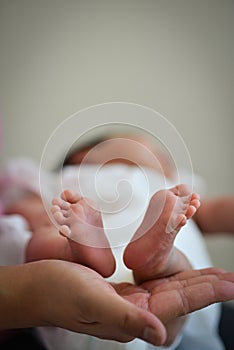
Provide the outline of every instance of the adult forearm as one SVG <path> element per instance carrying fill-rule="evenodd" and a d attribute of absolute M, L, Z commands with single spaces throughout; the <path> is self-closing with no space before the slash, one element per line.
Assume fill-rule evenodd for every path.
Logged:
<path fill-rule="evenodd" d="M 0 330 L 9 329 L 31 327 L 43 324 L 40 318 L 40 307 L 38 297 L 38 292 L 36 289 L 36 284 L 34 280 L 40 278 L 41 262 L 14 266 L 1 266 L 0 269 L 0 321 Z"/>

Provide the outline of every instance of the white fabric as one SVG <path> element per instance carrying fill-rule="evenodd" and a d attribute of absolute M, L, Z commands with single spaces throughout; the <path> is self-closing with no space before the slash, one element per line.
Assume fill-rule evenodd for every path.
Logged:
<path fill-rule="evenodd" d="M 24 218 L 18 215 L 12 215 L 10 216 L 0 216 L 0 265 L 5 266 L 21 264 L 25 262 L 25 248 L 31 236 L 31 232 L 28 229 L 27 223 Z"/>
<path fill-rule="evenodd" d="M 169 187 L 173 185 L 157 174 L 147 169 L 136 169 L 128 166 L 112 165 L 104 167 L 100 170 L 96 165 L 88 165 L 80 169 L 76 167 L 67 167 L 54 181 L 55 187 L 46 200 L 50 201 L 53 196 L 58 196 L 64 188 L 79 190 L 85 197 L 90 197 L 97 201 L 102 210 L 104 210 L 103 219 L 109 241 L 113 247 L 113 252 L 117 259 L 117 270 L 109 280 L 114 281 L 132 281 L 131 271 L 126 268 L 122 261 L 123 250 L 143 218 L 149 200 L 153 193 L 160 189 Z M 47 328 L 41 327 L 38 331 L 49 350 L 79 349 L 102 350 L 108 349 L 137 350 L 163 349 L 166 347 L 153 347 L 138 339 L 126 344 L 98 339 L 87 335 L 83 335 L 56 328 Z M 202 350 L 208 341 L 211 348 L 217 350 L 223 349 L 216 331 L 219 319 L 220 308 L 217 304 L 191 314 L 182 335 L 196 339 L 199 343 Z M 195 268 L 204 268 L 212 265 L 200 232 L 191 219 L 177 237 L 175 244 L 187 255 Z M 25 235 L 25 228 L 19 225 L 24 233 L 22 237 L 24 246 L 28 243 Z M 180 335 L 176 341 L 169 349 L 175 349 L 180 340 Z M 4 245 L 0 244 L 1 256 Z M 193 350 L 191 343 L 188 349 Z M 23 250 L 19 247 L 21 256 Z"/>

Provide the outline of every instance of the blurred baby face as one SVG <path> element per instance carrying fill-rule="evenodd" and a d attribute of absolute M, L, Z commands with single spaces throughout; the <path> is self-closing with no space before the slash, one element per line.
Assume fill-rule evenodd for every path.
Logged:
<path fill-rule="evenodd" d="M 104 165 L 112 163 L 120 163 L 132 166 L 148 167 L 166 175 L 164 176 L 170 177 L 172 170 L 167 157 L 149 140 L 143 136 L 135 135 L 117 135 L 119 136 L 112 137 L 99 143 L 95 146 L 84 150 L 81 152 L 78 151 L 71 156 L 69 163 L 76 165 L 82 163 L 80 162 L 89 164 L 91 163 Z"/>

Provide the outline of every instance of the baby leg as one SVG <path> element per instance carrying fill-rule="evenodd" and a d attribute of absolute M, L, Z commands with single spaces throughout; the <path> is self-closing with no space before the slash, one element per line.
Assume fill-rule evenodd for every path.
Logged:
<path fill-rule="evenodd" d="M 62 193 L 60 198 L 56 198 L 52 202 L 53 205 L 51 209 L 54 218 L 59 226 L 59 232 L 68 239 L 69 244 L 74 261 L 92 268 L 106 277 L 112 274 L 115 268 L 115 261 L 107 239 L 104 232 L 101 214 L 95 207 L 94 203 L 90 200 L 86 198 L 82 198 L 79 194 L 67 190 Z"/>
<path fill-rule="evenodd" d="M 169 275 L 190 267 L 189 263 L 183 254 L 175 248 L 173 244 L 177 234 L 182 226 L 186 224 L 187 219 L 192 217 L 200 205 L 199 195 L 191 192 L 186 185 L 179 185 L 168 190 L 162 190 L 154 194 L 152 198 L 142 223 L 136 232 L 128 246 L 126 248 L 124 254 L 124 261 L 127 267 L 133 270 L 136 280 L 140 281 L 156 277 Z"/>

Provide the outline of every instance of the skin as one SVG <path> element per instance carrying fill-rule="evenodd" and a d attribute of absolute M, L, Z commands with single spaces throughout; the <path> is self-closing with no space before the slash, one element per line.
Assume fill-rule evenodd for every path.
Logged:
<path fill-rule="evenodd" d="M 194 217 L 195 220 L 202 232 L 206 234 L 213 233 L 218 233 L 222 232 L 232 234 L 234 233 L 234 222 L 233 218 L 234 214 L 234 196 L 221 196 L 221 197 L 209 199 L 204 199 L 202 202 L 202 206 L 197 212 Z"/>
<path fill-rule="evenodd" d="M 6 329 L 41 326 L 52 326 L 64 328 L 80 333 L 90 334 L 105 339 L 112 339 L 122 342 L 127 342 L 137 337 L 155 345 L 167 344 L 170 340 L 167 336 L 165 326 L 169 327 L 171 321 L 215 302 L 224 301 L 234 298 L 234 273 L 227 273 L 220 269 L 191 270 L 177 274 L 168 278 L 157 279 L 138 286 L 129 284 L 108 284 L 103 277 L 94 271 L 81 265 L 63 261 L 45 260 L 16 266 L 1 267 L 0 313 L 5 315 L 0 321 L 0 329 Z M 197 295 L 203 296 L 197 299 Z"/>
<path fill-rule="evenodd" d="M 187 269 L 191 269 L 191 265 L 185 256 L 179 250 L 174 247 L 173 242 L 181 227 L 185 225 L 187 220 L 193 216 L 200 204 L 198 195 L 191 192 L 187 186 L 183 185 L 179 185 L 169 190 L 163 190 L 156 193 L 152 198 L 142 223 L 133 238 L 133 241 L 126 247 L 124 255 L 124 260 L 128 268 L 132 269 L 136 283 L 139 284 L 144 281 L 176 274 Z M 76 236 L 81 241 L 86 238 L 86 244 L 90 233 L 92 242 L 95 240 L 96 230 L 98 241 L 95 243 L 99 243 L 100 232 L 96 228 L 103 228 L 101 217 L 101 213 L 93 209 L 92 204 L 88 200 L 83 198 L 78 193 L 67 190 L 61 194 L 61 198 L 57 198 L 53 200 L 53 205 L 51 210 L 55 219 L 60 226 L 60 233 L 69 239 L 70 236 Z M 182 328 L 186 320 L 186 317 L 178 317 L 167 324 L 167 342 L 171 343 Z M 99 255 L 90 255 L 90 260 L 87 254 L 82 255 L 83 251 L 91 248 L 80 244 L 78 256 L 83 256 L 88 263 L 98 260 Z M 94 265 L 104 268 L 106 265 L 101 266 L 103 259 Z M 163 209 L 158 217 L 157 211 Z M 151 221 L 156 216 L 157 220 Z M 161 203 L 165 203 L 162 209 Z"/>
<path fill-rule="evenodd" d="M 116 135 L 105 140 L 104 140 L 95 146 L 88 147 L 81 151 L 75 151 L 70 155 L 66 161 L 66 165 L 78 165 L 82 163 L 85 164 L 104 164 L 119 163 L 126 164 L 130 166 L 136 166 L 148 167 L 164 175 L 165 177 L 173 179 L 174 166 L 171 160 L 166 157 L 163 151 L 159 150 L 152 142 L 142 135 L 124 134 L 116 134 Z"/>
<path fill-rule="evenodd" d="M 189 262 L 182 252 L 175 248 L 174 241 L 181 228 L 186 224 L 188 219 L 191 219 L 200 205 L 199 196 L 195 193 L 191 193 L 190 189 L 185 185 L 179 185 L 167 190 L 162 190 L 155 193 L 152 197 L 149 204 L 148 209 L 142 222 L 131 241 L 126 248 L 124 254 L 124 261 L 127 267 L 133 270 L 135 279 L 138 283 L 158 277 L 165 277 L 192 268 Z M 153 222 L 150 228 L 150 224 L 154 216 L 160 216 Z M 161 210 L 161 203 L 165 204 Z M 160 210 L 160 214 L 156 214 Z"/>
<path fill-rule="evenodd" d="M 126 163 L 131 166 L 137 165 L 138 166 L 149 167 L 165 176 L 166 178 L 173 179 L 174 177 L 175 168 L 172 162 L 165 153 L 164 153 L 146 137 L 142 135 L 124 134 L 117 134 L 114 136 L 109 138 L 108 141 L 93 148 L 87 148 L 81 152 L 77 151 L 74 151 L 67 160 L 67 165 L 78 165 L 82 163 L 92 163 L 103 164 L 106 162 L 113 163 Z M 233 219 L 234 207 L 234 196 L 221 196 L 214 198 L 206 198 L 202 199 L 201 206 L 193 218 L 203 233 L 227 233 L 234 234 L 234 223 Z"/>
<path fill-rule="evenodd" d="M 79 262 L 97 270 L 97 264 L 87 264 L 87 257 L 90 262 L 93 262 L 92 257 L 97 255 L 93 253 L 92 249 L 85 252 L 86 253 L 90 252 L 90 256 L 85 254 L 82 259 L 80 254 L 77 254 L 77 244 L 72 241 L 58 234 L 58 232 L 54 226 L 50 226 L 48 224 L 35 231 L 34 235 L 27 248 L 27 257 L 28 261 L 32 260 L 45 259 L 51 258 Z M 186 313 L 178 314 L 175 318 L 168 307 L 163 316 L 158 315 L 166 330 L 166 335 L 164 340 L 156 340 L 158 345 L 161 341 L 165 345 L 170 345 L 183 327 L 186 317 Z M 175 261 L 181 265 L 181 259 L 182 257 L 184 269 L 186 266 L 187 261 L 187 268 L 191 268 L 187 260 L 180 251 L 173 249 L 174 262 Z M 114 269 L 114 265 L 101 263 L 99 267 L 100 273 L 104 276 L 110 275 Z M 130 286 L 132 292 L 130 301 L 134 302 L 135 293 L 134 288 L 139 287 L 138 285 L 132 286 L 126 285 L 122 285 L 121 290 L 125 298 L 129 291 Z M 134 272 L 135 277 L 138 282 L 149 278 L 149 275 L 143 276 L 141 269 L 137 269 Z M 108 338 L 108 335 L 103 335 L 101 329 L 103 325 L 104 329 L 106 328 L 106 324 L 105 324 L 101 324 L 96 333 L 89 333 L 91 330 L 85 330 L 84 333 L 92 334 L 101 337 Z M 120 336 L 111 330 L 108 332 L 110 339 L 122 340 L 122 335 Z M 168 304 L 168 297 L 161 295 L 163 299 L 158 299 L 158 303 L 166 307 Z M 139 295 L 139 290 L 137 290 L 138 298 L 143 299 L 146 293 L 145 294 L 144 288 Z M 202 303 L 206 304 L 206 299 L 202 293 Z M 35 285 L 40 289 L 41 283 L 35 281 Z M 76 328 L 78 332 L 84 332 L 80 327 Z M 156 281 L 161 278 L 155 275 L 154 280 Z M 123 339 L 126 341 L 133 338 L 128 337 Z M 92 299 L 87 302 L 91 304 L 94 299 Z M 136 335 L 136 337 L 144 337 L 141 335 Z M 173 258 L 169 260 L 173 263 Z M 168 312 L 169 316 L 166 316 L 166 312 Z M 108 324 L 113 320 L 108 320 Z M 63 326 L 67 329 L 67 324 Z M 195 299 L 197 294 L 192 297 Z M 216 299 L 216 302 L 222 300 Z M 53 325 L 57 325 L 57 323 L 52 323 Z M 152 343 L 156 344 L 154 339 Z M 103 265 L 106 268 L 103 270 Z M 137 298 L 137 303 L 140 301 Z M 127 298 L 129 301 L 129 294 Z M 103 290 L 104 295 L 106 296 Z"/>
<path fill-rule="evenodd" d="M 101 320 L 98 327 L 92 324 L 92 327 L 83 328 L 85 326 L 81 320 L 82 325 L 69 325 L 65 322 L 63 327 L 63 312 L 57 315 L 59 322 L 55 319 L 51 322 L 46 323 L 70 329 L 81 332 L 95 335 L 99 337 L 107 338 L 108 336 L 104 331 L 108 328 L 109 338 L 121 341 L 129 341 L 135 337 L 139 337 L 156 345 L 164 344 L 167 345 L 171 343 L 183 325 L 184 321 L 184 316 L 190 312 L 206 306 L 211 303 L 233 299 L 233 274 L 227 274 L 222 271 L 200 273 L 201 275 L 197 276 L 198 271 L 187 270 L 188 274 L 181 279 L 181 274 L 175 272 L 168 276 L 168 271 L 166 268 L 167 274 L 163 277 L 166 272 L 154 273 L 154 277 L 151 281 L 143 282 L 151 277 L 149 276 L 139 275 L 138 266 L 135 271 L 135 277 L 138 285 L 123 284 L 110 286 L 115 296 L 117 290 L 117 296 L 129 301 L 137 307 L 149 312 L 160 319 L 164 326 L 154 323 L 153 332 L 144 332 L 143 322 L 141 325 L 141 333 L 137 335 L 132 333 L 133 326 L 126 337 L 126 322 L 120 333 L 116 329 L 116 324 L 113 318 L 110 319 L 109 310 L 106 315 L 102 313 L 110 307 L 110 302 L 116 303 L 116 307 L 113 311 L 116 318 L 121 307 L 116 298 L 109 300 L 109 288 L 104 287 L 103 282 L 98 279 L 103 289 L 104 298 L 99 301 L 103 307 L 102 310 L 97 309 L 96 300 L 94 306 L 95 295 L 90 294 L 89 305 L 93 305 L 96 317 L 97 319 L 102 312 Z M 30 242 L 27 251 L 27 259 L 30 261 L 38 259 L 57 258 L 84 264 L 89 267 L 96 268 L 92 264 L 90 265 L 85 262 L 86 253 L 81 260 L 75 253 L 76 248 L 70 240 L 58 235 L 58 231 L 45 220 L 41 212 L 41 216 L 36 215 L 33 220 L 28 217 L 31 226 L 35 231 L 34 238 Z M 199 225 L 203 230 L 212 232 L 222 227 L 224 221 L 217 205 L 215 211 L 213 211 L 213 203 L 209 202 L 209 206 L 203 206 L 207 209 L 202 217 L 203 210 L 199 209 L 194 218 L 199 221 Z M 103 268 L 101 263 L 97 270 L 104 276 L 110 276 L 114 270 L 115 266 L 110 255 L 111 264 L 106 264 L 107 268 Z M 145 154 L 143 158 L 140 154 L 139 163 L 136 157 L 133 163 L 129 162 L 126 164 L 133 165 L 136 163 L 145 166 L 150 166 L 150 157 Z M 227 199 L 224 200 L 222 212 L 226 223 L 231 221 L 233 211 L 223 209 Z M 217 227 L 208 227 L 215 212 L 217 216 Z M 134 313 L 132 308 L 131 311 L 127 316 L 123 312 L 119 320 L 120 323 Z M 176 250 L 173 256 L 177 256 L 175 261 L 181 261 L 187 258 L 177 255 Z M 38 225 L 38 217 L 43 218 L 44 226 Z M 97 280 L 92 276 L 89 281 L 93 283 Z M 49 291 L 45 287 L 46 293 L 46 297 L 50 295 Z M 232 224 L 227 227 L 234 232 Z M 86 285 L 87 289 L 91 289 L 92 284 Z M 85 269 L 85 274 L 88 278 L 89 273 Z M 108 308 L 104 305 L 108 299 Z M 112 321 L 115 326 L 115 332 L 112 327 Z M 94 254 L 90 250 L 90 257 Z M 52 279 L 56 284 L 60 282 Z M 53 315 L 54 309 L 49 311 Z M 44 318 L 51 319 L 49 315 Z M 208 226 L 203 226 L 205 221 Z M 139 313 L 134 321 L 139 318 Z M 130 155 L 132 150 L 128 148 Z M 99 161 L 95 156 L 95 162 Z M 168 177 L 170 172 L 167 168 Z M 158 285 L 156 289 L 152 286 Z M 22 212 L 22 205 L 19 210 Z M 126 303 L 123 308 L 126 310 Z M 37 251 L 42 251 L 39 255 Z M 146 317 L 141 314 L 140 317 Z M 157 266 L 153 263 L 154 268 Z M 38 286 L 37 280 L 35 285 Z M 43 246 L 45 248 L 42 253 Z M 200 295 L 199 299 L 196 295 Z M 123 329 L 125 330 L 123 337 Z M 104 323 L 101 322 L 105 319 Z"/>
<path fill-rule="evenodd" d="M 52 211 L 63 229 L 63 236 L 58 234 L 57 229 L 48 222 L 44 226 L 36 229 L 27 247 L 26 254 L 27 261 L 32 261 L 44 259 L 58 259 L 76 262 L 92 268 L 100 272 L 104 277 L 112 274 L 114 270 L 113 257 L 110 249 L 93 248 L 80 244 L 69 239 L 69 233 L 68 229 L 75 230 L 80 233 L 85 221 L 95 227 L 103 227 L 100 214 L 99 212 L 92 213 L 92 207 L 87 206 L 87 200 L 84 201 L 80 196 L 69 191 L 65 191 L 60 198 L 53 201 Z M 179 230 L 194 213 L 199 205 L 199 200 L 194 194 L 188 197 L 188 190 L 181 186 L 170 191 L 166 191 L 167 196 L 165 208 L 161 216 L 154 227 L 145 235 L 134 243 L 133 248 L 130 243 L 127 253 L 130 258 L 135 278 L 139 282 L 154 278 L 175 274 L 182 270 L 191 268 L 190 264 L 182 253 L 173 247 L 173 242 L 175 237 Z M 146 262 L 141 266 L 135 266 L 136 270 L 134 272 L 134 264 L 138 263 L 131 258 L 136 256 L 135 251 L 147 242 L 152 240 L 159 241 L 164 241 L 164 245 L 166 249 L 160 259 L 163 265 L 157 260 L 157 248 L 153 253 L 147 250 L 147 246 L 141 250 L 144 254 L 141 260 Z M 178 317 L 172 319 L 165 324 L 167 335 L 164 344 L 170 344 L 182 328 L 186 319 L 184 316 Z M 176 227 L 170 226 L 174 234 L 165 233 L 171 240 L 165 241 L 164 235 L 166 228 L 162 229 L 162 225 L 166 225 L 176 203 L 177 202 L 175 213 L 171 218 Z M 161 201 L 161 196 L 165 194 L 162 190 L 152 201 L 150 205 L 148 216 L 152 216 L 151 209 Z M 123 293 L 131 287 L 123 283 L 119 290 Z M 133 297 L 132 302 L 134 303 L 135 289 L 139 287 L 132 285 L 131 289 Z M 141 299 L 145 298 L 145 290 L 141 288 Z M 36 205 L 36 212 L 40 212 L 39 203 L 37 200 Z M 148 220 L 147 213 L 142 225 Z M 179 196 L 178 190 L 186 192 Z M 25 204 L 25 209 L 29 208 L 29 203 Z M 36 220 L 33 220 L 31 224 L 36 225 Z M 160 230 L 156 231 L 159 223 Z M 89 226 L 84 231 L 90 230 Z M 69 226 L 63 224 L 68 222 Z M 140 291 L 137 289 L 138 297 Z M 151 256 L 150 261 L 147 256 Z M 32 215 L 33 219 L 36 217 Z M 139 298 L 135 301 L 138 302 Z"/>

